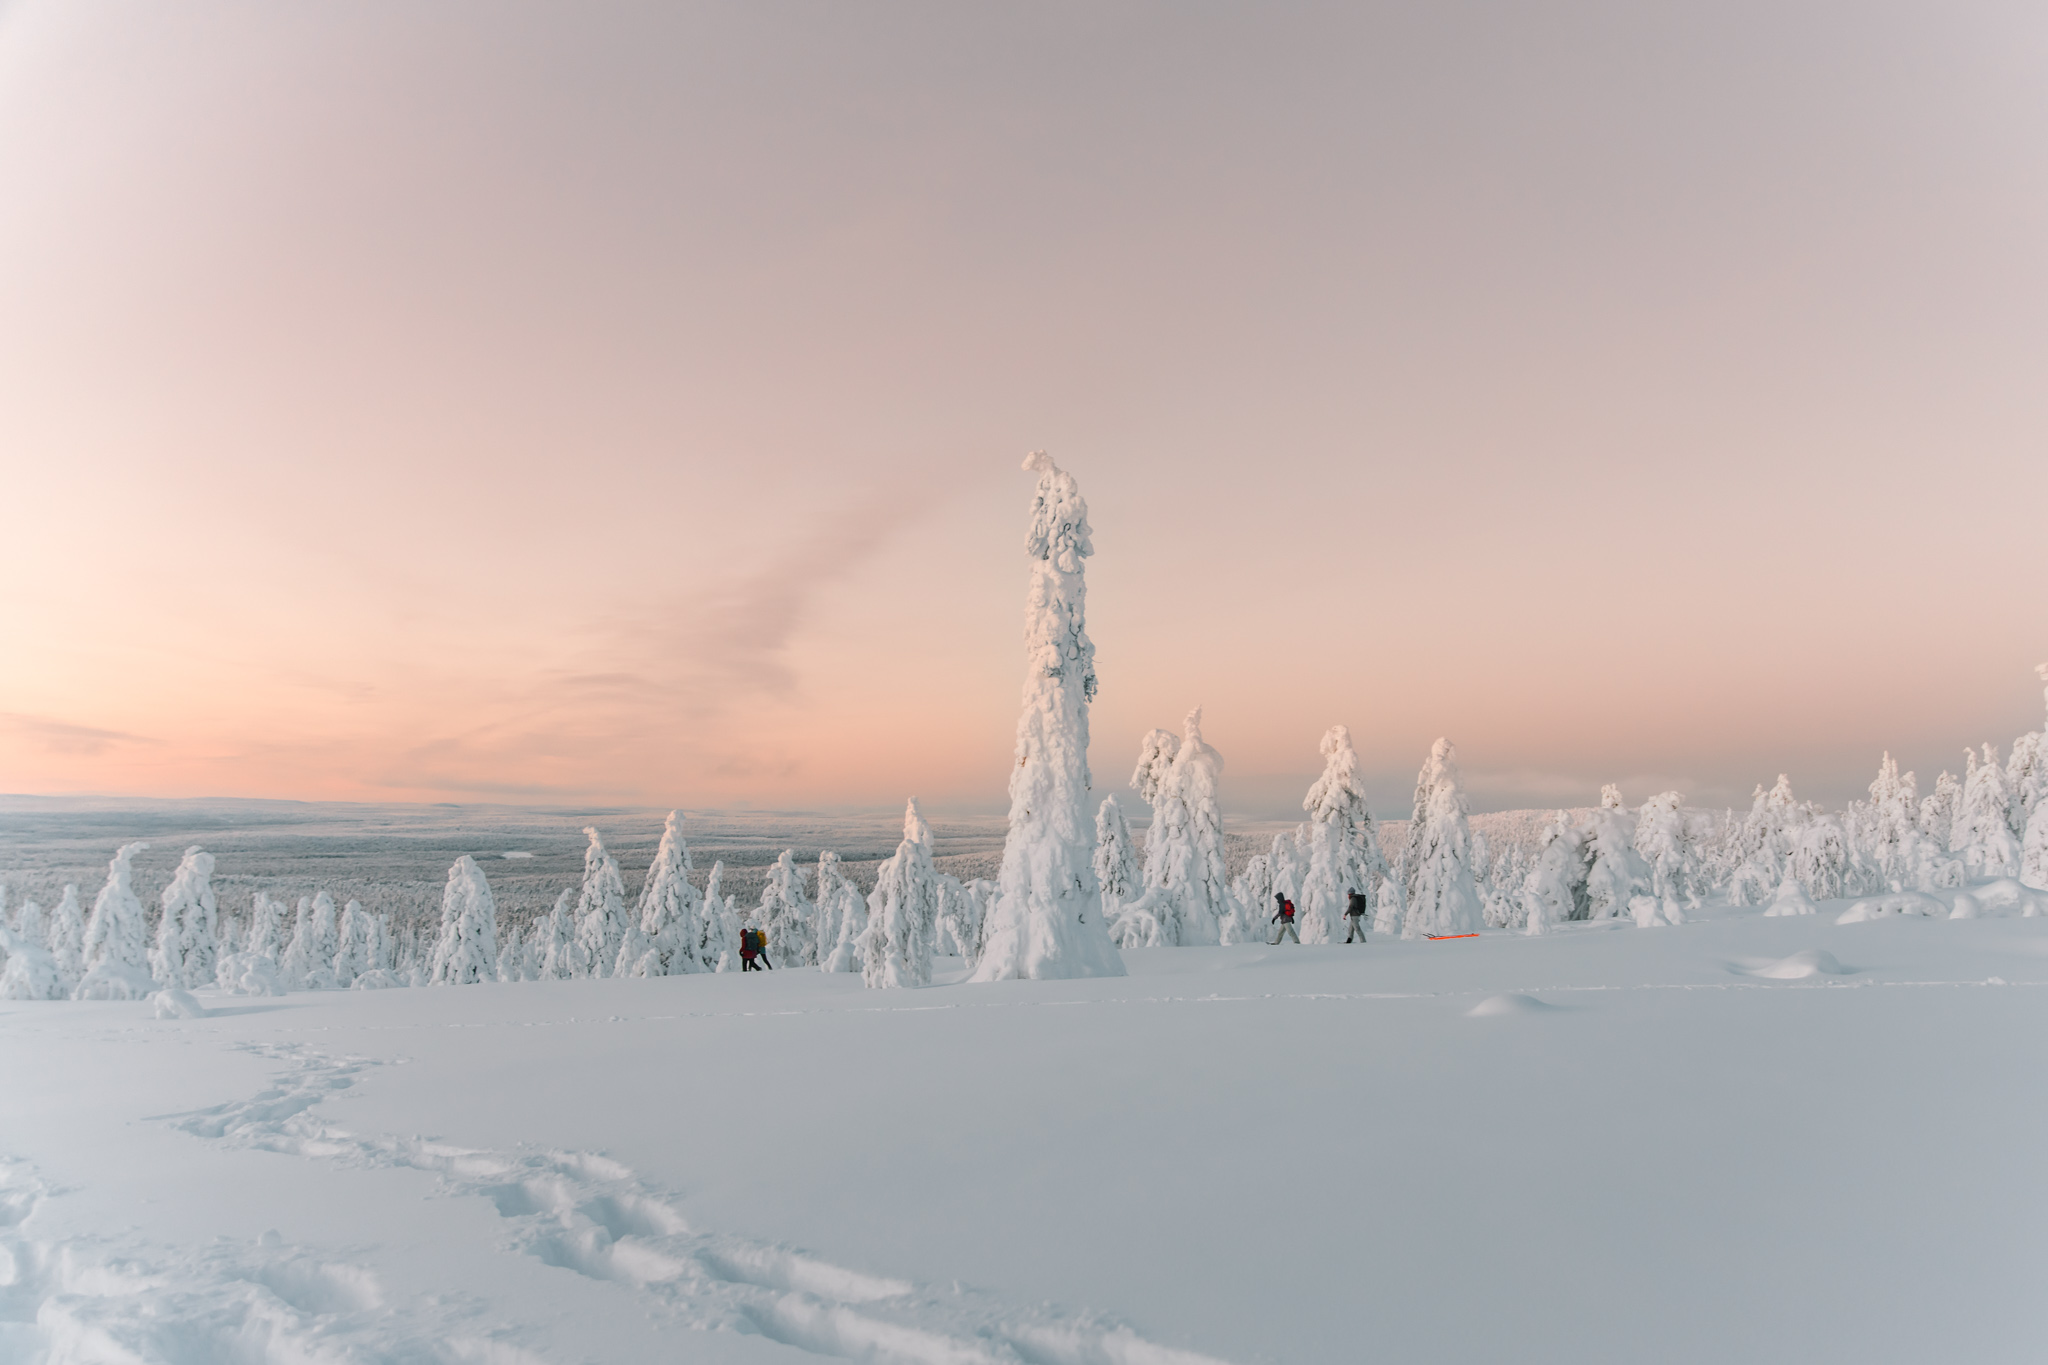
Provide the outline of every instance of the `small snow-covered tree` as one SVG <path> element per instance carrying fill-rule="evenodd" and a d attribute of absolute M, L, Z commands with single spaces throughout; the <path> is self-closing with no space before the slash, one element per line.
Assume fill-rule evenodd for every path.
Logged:
<path fill-rule="evenodd" d="M 1459 781 L 1452 744 L 1439 737 L 1418 776 L 1415 811 L 1404 859 L 1406 912 L 1401 932 L 1406 938 L 1476 932 L 1483 926 L 1482 907 L 1470 870 L 1471 842 L 1467 802 Z"/>
<path fill-rule="evenodd" d="M 1922 800 L 1919 815 L 1919 830 L 1939 848 L 1950 849 L 1953 824 L 1962 801 L 1962 784 L 1954 775 L 1944 770 L 1938 777 L 1930 795 Z"/>
<path fill-rule="evenodd" d="M 161 895 L 159 925 L 151 960 L 152 976 L 166 988 L 186 989 L 214 983 L 218 950 L 216 932 L 218 905 L 210 881 L 215 859 L 197 845 L 188 847 L 172 879 Z"/>
<path fill-rule="evenodd" d="M 286 907 L 281 901 L 260 890 L 253 894 L 249 928 L 244 945 L 245 952 L 277 959 L 282 947 L 282 925 Z"/>
<path fill-rule="evenodd" d="M 1244 924 L 1233 929 L 1230 939 L 1232 943 L 1254 941 L 1258 936 L 1260 913 L 1271 913 L 1264 908 L 1272 904 L 1273 873 L 1269 854 L 1257 854 L 1248 859 L 1233 886 L 1233 896 L 1244 917 Z"/>
<path fill-rule="evenodd" d="M 1633 898 L 1650 893 L 1653 878 L 1646 862 L 1635 852 L 1636 826 L 1615 785 L 1604 786 L 1600 803 L 1587 820 L 1587 846 L 1592 858 L 1586 885 L 1590 918 L 1598 920 L 1628 916 Z"/>
<path fill-rule="evenodd" d="M 1970 875 L 1981 877 L 2011 877 L 2019 871 L 2021 849 L 2008 824 L 2010 795 L 2006 787 L 2005 774 L 1992 745 L 1984 744 L 1982 763 L 1974 753 L 1966 753 L 1968 762 L 1961 803 L 1953 823 L 1949 847 L 1951 852 L 1960 855 Z"/>
<path fill-rule="evenodd" d="M 1920 860 L 1918 848 L 1924 837 L 1919 828 L 1917 786 L 1914 773 L 1900 774 L 1896 762 L 1887 751 L 1882 758 L 1879 773 L 1870 786 L 1868 841 L 1870 860 L 1890 891 L 1911 890 L 1915 870 Z"/>
<path fill-rule="evenodd" d="M 802 871 L 795 866 L 793 850 L 784 850 L 769 873 L 763 887 L 762 898 L 754 916 L 754 926 L 764 934 L 770 961 L 779 966 L 817 966 L 815 908 L 804 892 Z"/>
<path fill-rule="evenodd" d="M 691 857 L 683 831 L 684 817 L 680 811 L 671 811 L 642 889 L 638 907 L 636 939 L 645 946 L 630 963 L 623 948 L 615 974 L 645 977 L 686 974 L 709 970 L 710 966 L 700 957 L 703 917 L 703 898 L 690 880 Z"/>
<path fill-rule="evenodd" d="M 563 888 L 559 893 L 550 912 L 536 922 L 537 937 L 529 949 L 529 957 L 533 958 L 538 980 L 571 979 L 578 975 L 573 896 L 571 889 Z"/>
<path fill-rule="evenodd" d="M 1097 691 L 1093 645 L 1086 634 L 1084 560 L 1094 552 L 1086 508 L 1074 479 L 1039 451 L 1024 462 L 1039 478 L 1025 546 L 1031 569 L 1026 610 L 1027 671 L 1014 765 L 1010 774 L 1011 811 L 996 902 L 972 981 L 1122 976 L 1125 968 L 1108 935 L 1093 871 L 1089 805 L 1088 708 Z"/>
<path fill-rule="evenodd" d="M 1797 876 L 1787 873 L 1774 893 L 1764 913 L 1766 917 L 1802 916 L 1816 914 L 1818 908 Z"/>
<path fill-rule="evenodd" d="M 1102 894 L 1105 918 L 1113 925 L 1123 904 L 1138 899 L 1144 891 L 1143 875 L 1136 858 L 1127 820 L 1116 795 L 1112 793 L 1105 797 L 1097 812 L 1093 868 Z"/>
<path fill-rule="evenodd" d="M 2037 888 L 2048 889 L 2048 800 L 2038 803 L 2029 819 L 2022 848 L 2020 881 Z"/>
<path fill-rule="evenodd" d="M 839 974 L 863 969 L 860 946 L 867 927 L 866 901 L 855 886 L 840 870 L 841 860 L 837 852 L 821 851 L 816 878 L 820 971 Z"/>
<path fill-rule="evenodd" d="M 337 988 L 331 965 L 338 948 L 335 908 L 330 894 L 323 889 L 313 896 L 299 898 L 293 933 L 280 962 L 280 975 L 289 990 L 324 990 Z"/>
<path fill-rule="evenodd" d="M 45 916 L 39 904 L 32 897 L 26 899 L 13 925 L 14 932 L 18 939 L 24 942 L 48 950 Z M 5 896 L 4 889 L 0 889 L 0 909 L 4 909 Z M 0 912 L 0 925 L 5 925 L 5 914 Z"/>
<path fill-rule="evenodd" d="M 1635 850 L 1645 863 L 1650 879 L 1650 893 L 1658 900 L 1666 920 L 1675 924 L 1686 909 L 1697 911 L 1701 902 L 1703 871 L 1682 794 L 1672 791 L 1654 796 L 1645 802 L 1636 819 Z"/>
<path fill-rule="evenodd" d="M 1736 845 L 1740 860 L 1730 880 L 1728 891 L 1730 903 L 1739 906 L 1763 903 L 1774 896 L 1785 875 L 1791 870 L 1791 857 L 1798 830 L 1810 812 L 1793 796 L 1788 775 L 1781 774 L 1771 790 L 1757 786 L 1751 811 L 1737 834 Z"/>
<path fill-rule="evenodd" d="M 538 919 L 523 930 L 515 925 L 509 925 L 501 932 L 497 956 L 497 980 L 503 983 L 519 983 L 533 978 L 530 960 L 530 950 L 533 940 L 537 937 L 540 923 Z"/>
<path fill-rule="evenodd" d="M 707 881 L 699 930 L 699 957 L 712 971 L 738 970 L 741 926 L 732 896 L 725 895 L 722 890 L 722 861 L 715 860 Z"/>
<path fill-rule="evenodd" d="M 1854 855 L 1840 821 L 1832 814 L 1820 813 L 1814 815 L 1797 829 L 1790 862 L 1790 873 L 1817 899 L 1834 899 L 1857 894 L 1867 889 L 1862 883 L 1860 862 Z"/>
<path fill-rule="evenodd" d="M 1318 746 L 1326 766 L 1301 803 L 1308 816 L 1306 859 L 1297 900 L 1297 927 L 1302 944 L 1331 942 L 1353 891 L 1371 896 L 1390 871 L 1379 848 L 1375 822 L 1365 790 L 1363 773 L 1347 726 L 1336 725 L 1327 730 Z"/>
<path fill-rule="evenodd" d="M 337 924 L 337 948 L 332 963 L 332 971 L 338 988 L 349 989 L 356 979 L 373 969 L 372 957 L 376 928 L 374 917 L 362 907 L 359 901 L 350 898 L 343 907 Z"/>
<path fill-rule="evenodd" d="M 17 928 L 9 929 L 4 913 L 0 913 L 0 970 L 0 1000 L 40 1001 L 60 998 L 62 983 L 55 961 L 43 944 Z"/>
<path fill-rule="evenodd" d="M 1556 924 L 1590 917 L 1590 901 L 1585 887 L 1590 868 L 1586 834 L 1574 824 L 1566 811 L 1558 811 L 1552 825 L 1545 830 L 1523 889 L 1523 918 L 1529 934 L 1540 934 Z"/>
<path fill-rule="evenodd" d="M 913 797 L 906 808 L 903 838 L 894 855 L 878 868 L 876 889 L 868 896 L 869 923 L 864 950 L 864 978 L 870 989 L 929 986 L 938 906 L 938 875 L 931 862 L 930 831 Z"/>
<path fill-rule="evenodd" d="M 428 973 L 431 984 L 463 985 L 497 980 L 497 934 L 495 902 L 485 875 L 472 856 L 462 854 L 451 867 L 444 890 L 440 931 Z"/>
<path fill-rule="evenodd" d="M 583 878 L 576 907 L 576 974 L 597 977 L 610 976 L 617 961 L 627 928 L 624 884 L 616 861 L 606 850 L 595 826 L 583 829 L 588 839 Z"/>
<path fill-rule="evenodd" d="M 1154 810 L 1148 830 L 1144 895 L 1118 901 L 1120 925 L 1112 924 L 1112 938 L 1121 945 L 1176 946 L 1217 942 L 1231 909 L 1231 897 L 1224 879 L 1221 819 L 1216 797 L 1222 757 L 1202 739 L 1199 707 L 1187 716 L 1183 740 L 1155 730 L 1144 738 L 1132 785 Z"/>
<path fill-rule="evenodd" d="M 59 976 L 62 997 L 68 997 L 77 987 L 84 972 L 83 948 L 85 937 L 85 927 L 77 885 L 68 883 L 64 887 L 58 906 L 50 914 L 45 933 L 45 940 Z"/>
<path fill-rule="evenodd" d="M 1502 850 L 1492 858 L 1487 877 L 1481 889 L 1484 922 L 1490 928 L 1515 928 L 1523 925 L 1526 912 L 1521 893 L 1527 874 L 1527 866 L 1519 850 L 1511 847 Z"/>
<path fill-rule="evenodd" d="M 147 927 L 143 907 L 133 888 L 133 859 L 150 845 L 138 840 L 121 846 L 110 862 L 107 880 L 98 894 L 84 933 L 83 956 L 85 969 L 74 997 L 86 1000 L 141 1000 L 155 989 L 147 964 Z"/>

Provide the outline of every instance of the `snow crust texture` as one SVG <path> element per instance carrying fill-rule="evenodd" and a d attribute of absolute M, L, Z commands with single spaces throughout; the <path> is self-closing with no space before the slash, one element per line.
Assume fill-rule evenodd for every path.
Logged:
<path fill-rule="evenodd" d="M 162 1119 L 185 1134 L 220 1144 L 373 1170 L 427 1172 L 447 1197 L 480 1201 L 498 1215 L 502 1248 L 624 1291 L 636 1308 L 680 1329 L 760 1336 L 814 1356 L 911 1365 L 1222 1365 L 1215 1358 L 1155 1343 L 1112 1319 L 1011 1305 L 959 1285 L 935 1286 L 840 1265 L 791 1247 L 692 1226 L 676 1197 L 599 1152 L 476 1149 L 414 1136 L 360 1134 L 332 1124 L 316 1111 L 382 1064 L 287 1042 L 247 1047 L 280 1068 L 273 1083 L 252 1096 Z M 35 1214 L 54 1195 L 30 1165 L 0 1161 L 0 1359 L 34 1365 L 127 1361 L 198 1365 L 221 1361 L 369 1365 L 480 1361 L 537 1365 L 541 1357 L 485 1336 L 445 1338 L 428 1323 L 435 1303 L 394 1292 L 369 1269 L 285 1246 L 270 1233 L 250 1247 L 223 1241 L 194 1257 L 110 1256 L 87 1244 L 38 1240 Z"/>

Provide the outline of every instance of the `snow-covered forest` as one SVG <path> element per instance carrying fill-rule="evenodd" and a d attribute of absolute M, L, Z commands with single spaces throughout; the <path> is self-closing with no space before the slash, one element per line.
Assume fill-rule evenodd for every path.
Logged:
<path fill-rule="evenodd" d="M 738 971 L 743 930 L 761 934 L 773 969 L 855 973 L 875 989 L 929 986 L 936 956 L 957 957 L 973 982 L 1019 977 L 1121 975 L 1117 949 L 1241 944 L 1263 940 L 1281 897 L 1298 906 L 1302 944 L 1333 942 L 1352 893 L 1367 897 L 1373 933 L 1417 939 L 1508 929 L 1534 935 L 1573 921 L 1623 920 L 1644 928 L 1680 925 L 1709 906 L 1762 907 L 1767 916 L 1811 914 L 1830 901 L 1847 923 L 1878 916 L 2035 916 L 2048 909 L 2048 743 L 2041 729 L 1963 752 L 1961 775 L 1944 770 L 1925 786 L 1882 754 L 1867 795 L 1834 812 L 1800 799 L 1785 774 L 1757 788 L 1747 811 L 1694 809 L 1677 790 L 1629 797 L 1610 784 L 1590 809 L 1474 818 L 1447 738 L 1423 757 L 1406 821 L 1380 821 L 1369 807 L 1352 732 L 1336 723 L 1319 740 L 1323 769 L 1302 799 L 1303 821 L 1256 852 L 1234 849 L 1222 810 L 1223 756 L 1203 739 L 1201 709 L 1144 737 L 1127 787 L 1150 814 L 1136 833 L 1117 792 L 1095 796 L 1088 755 L 1088 708 L 1098 686 L 1085 619 L 1085 560 L 1094 552 L 1086 505 L 1072 476 L 1037 452 L 1025 464 L 1039 479 L 1027 529 L 1026 677 L 1007 837 L 994 877 L 940 870 L 931 825 L 911 797 L 897 845 L 860 887 L 832 849 L 802 864 L 785 848 L 743 902 L 720 861 L 698 870 L 684 813 L 671 811 L 636 897 L 598 827 L 588 825 L 580 878 L 540 913 L 502 915 L 484 865 L 464 854 L 449 867 L 437 914 L 407 918 L 322 886 L 288 904 L 259 889 L 245 905 L 221 905 L 214 856 L 195 843 L 151 905 L 136 893 L 134 863 L 147 841 L 122 842 L 96 891 L 66 883 L 50 905 L 28 896 L 12 907 L 0 879 L 0 999 L 139 1000 L 165 992 L 174 1009 L 196 988 L 236 995 Z"/>

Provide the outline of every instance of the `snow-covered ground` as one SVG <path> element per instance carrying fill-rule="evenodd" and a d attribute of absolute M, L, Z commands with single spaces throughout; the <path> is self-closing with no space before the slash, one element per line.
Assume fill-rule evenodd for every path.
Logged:
<path fill-rule="evenodd" d="M 931 990 L 868 992 L 858 976 L 799 971 L 233 998 L 200 994 L 206 1017 L 161 1019 L 144 1003 L 0 1003 L 0 1360 L 15 1362 L 793 1362 L 806 1359 L 1112 1365 L 1256 1362 L 2038 1361 L 2047 1356 L 2048 920 L 1770 918 L 1744 910 L 1650 931 L 1615 921 L 1456 942 L 1131 950 L 1127 978 L 964 985 L 946 958 Z"/>

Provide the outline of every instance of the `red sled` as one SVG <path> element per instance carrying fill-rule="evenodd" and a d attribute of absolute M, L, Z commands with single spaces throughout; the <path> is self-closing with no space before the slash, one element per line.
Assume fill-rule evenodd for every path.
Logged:
<path fill-rule="evenodd" d="M 1454 935 L 1424 935 L 1431 941 L 1445 941 L 1454 939 L 1475 938 L 1480 936 L 1476 933 L 1467 933 Z"/>

